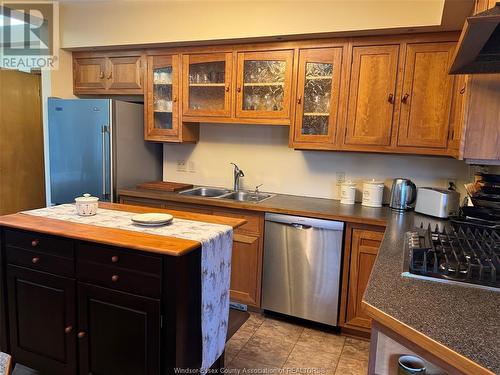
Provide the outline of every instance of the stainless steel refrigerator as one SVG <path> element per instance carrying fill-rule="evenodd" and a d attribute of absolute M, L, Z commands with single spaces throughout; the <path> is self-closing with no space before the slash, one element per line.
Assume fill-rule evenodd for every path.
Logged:
<path fill-rule="evenodd" d="M 73 202 L 76 197 L 88 192 L 104 201 L 117 201 L 116 193 L 118 188 L 134 186 L 138 183 L 153 180 L 162 180 L 162 145 L 144 141 L 143 123 L 144 119 L 143 105 L 110 99 L 68 99 L 48 98 L 48 135 L 47 140 L 48 158 L 46 165 L 48 169 L 47 189 L 50 193 L 48 202 L 52 205 Z"/>

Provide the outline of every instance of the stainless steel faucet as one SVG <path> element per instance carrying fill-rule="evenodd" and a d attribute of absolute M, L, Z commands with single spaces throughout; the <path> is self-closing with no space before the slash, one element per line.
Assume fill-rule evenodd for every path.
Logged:
<path fill-rule="evenodd" d="M 236 164 L 231 162 L 230 164 L 234 166 L 234 191 L 238 191 L 239 189 L 239 187 L 240 177 L 244 177 L 244 173 Z"/>

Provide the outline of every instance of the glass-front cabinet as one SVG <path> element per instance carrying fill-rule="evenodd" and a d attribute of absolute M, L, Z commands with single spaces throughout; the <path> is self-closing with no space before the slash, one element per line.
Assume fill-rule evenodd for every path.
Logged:
<path fill-rule="evenodd" d="M 197 54 L 183 55 L 183 115 L 190 116 L 206 116 L 229 117 L 231 114 L 231 89 L 232 53 L 214 53 L 210 54 Z"/>
<path fill-rule="evenodd" d="M 342 48 L 338 48 L 304 49 L 299 51 L 299 63 L 297 87 L 297 96 L 294 134 L 294 146 L 298 146 L 302 143 L 315 143 L 334 144 L 337 128 L 340 78 L 342 54 Z"/>
<path fill-rule="evenodd" d="M 292 75 L 293 50 L 285 50 L 287 51 L 251 52 L 241 52 L 237 54 L 238 67 L 237 72 L 236 105 L 236 117 L 255 118 L 285 119 L 290 119 L 290 106 Z"/>
<path fill-rule="evenodd" d="M 174 137 L 178 135 L 179 129 L 178 101 L 179 85 L 179 55 L 169 55 L 167 56 L 148 56 L 147 83 L 147 98 L 146 102 L 147 112 L 147 119 L 145 140 L 161 140 L 165 137 Z"/>

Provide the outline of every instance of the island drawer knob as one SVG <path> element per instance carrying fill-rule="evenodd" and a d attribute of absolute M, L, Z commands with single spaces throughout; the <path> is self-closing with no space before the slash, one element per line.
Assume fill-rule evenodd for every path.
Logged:
<path fill-rule="evenodd" d="M 65 328 L 65 332 L 66 334 L 70 334 L 72 332 L 73 328 L 72 326 L 68 326 Z"/>
<path fill-rule="evenodd" d="M 113 263 L 117 263 L 119 261 L 119 257 L 115 255 L 116 256 L 113 256 L 112 255 L 111 260 Z"/>
<path fill-rule="evenodd" d="M 39 240 L 34 240 L 31 242 L 31 246 L 34 247 L 38 246 L 39 242 Z"/>
<path fill-rule="evenodd" d="M 117 275 L 113 275 L 111 279 L 113 282 L 117 282 L 119 280 L 119 276 Z"/>
<path fill-rule="evenodd" d="M 80 331 L 77 335 L 77 336 L 79 339 L 83 339 L 86 335 L 86 332 L 82 331 Z"/>
<path fill-rule="evenodd" d="M 38 257 L 33 257 L 31 261 L 32 261 L 33 264 L 38 264 L 40 260 L 40 258 Z"/>

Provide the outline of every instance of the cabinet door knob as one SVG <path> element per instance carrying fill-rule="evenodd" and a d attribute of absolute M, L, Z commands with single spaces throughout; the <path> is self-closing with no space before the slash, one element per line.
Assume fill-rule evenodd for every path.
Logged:
<path fill-rule="evenodd" d="M 31 261 L 32 261 L 33 264 L 38 264 L 40 260 L 40 258 L 38 257 L 33 257 Z"/>
<path fill-rule="evenodd" d="M 405 103 L 406 105 L 409 95 L 408 93 L 405 93 L 401 100 L 403 102 L 401 103 Z"/>
<path fill-rule="evenodd" d="M 238 93 L 241 92 L 241 87 L 238 87 L 237 90 Z"/>
<path fill-rule="evenodd" d="M 225 89 L 226 92 L 229 92 L 230 89 L 229 86 L 226 86 Z"/>
<path fill-rule="evenodd" d="M 82 339 L 86 337 L 86 332 L 82 331 L 80 331 L 79 333 L 78 331 L 77 337 L 80 339 Z"/>
<path fill-rule="evenodd" d="M 113 282 L 117 282 L 119 279 L 119 275 L 113 275 L 111 278 L 111 279 Z"/>
<path fill-rule="evenodd" d="M 117 263 L 119 261 L 119 257 L 115 255 L 116 256 L 112 256 L 111 259 L 112 263 Z"/>
<path fill-rule="evenodd" d="M 100 71 L 99 78 L 102 79 L 104 78 L 104 72 L 102 71 Z"/>
<path fill-rule="evenodd" d="M 112 72 L 111 70 L 107 78 L 107 79 L 111 79 L 112 77 Z"/>
<path fill-rule="evenodd" d="M 34 240 L 31 242 L 31 246 L 34 247 L 38 246 L 39 242 L 39 240 Z"/>
<path fill-rule="evenodd" d="M 177 102 L 178 99 L 176 95 L 175 97 L 174 95 L 173 100 L 174 103 Z"/>
<path fill-rule="evenodd" d="M 394 96 L 391 92 L 388 96 L 388 102 L 392 104 L 394 104 Z"/>
<path fill-rule="evenodd" d="M 297 100 L 297 104 L 301 104 L 302 102 L 302 98 L 300 95 Z"/>
<path fill-rule="evenodd" d="M 70 324 L 70 326 L 68 326 L 65 328 L 65 332 L 66 334 L 70 334 L 73 330 L 73 328 Z"/>

